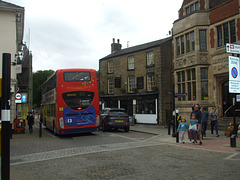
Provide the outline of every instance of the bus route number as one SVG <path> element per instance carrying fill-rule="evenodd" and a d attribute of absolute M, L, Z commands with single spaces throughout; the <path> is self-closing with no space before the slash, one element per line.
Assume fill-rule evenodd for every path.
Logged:
<path fill-rule="evenodd" d="M 70 118 L 71 119 L 67 119 L 67 123 L 72 123 L 72 119 Z"/>

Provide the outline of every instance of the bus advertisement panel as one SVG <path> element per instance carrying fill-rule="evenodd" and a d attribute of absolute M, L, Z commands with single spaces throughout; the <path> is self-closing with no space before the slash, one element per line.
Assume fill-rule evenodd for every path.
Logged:
<path fill-rule="evenodd" d="M 96 75 L 96 71 L 92 69 L 62 69 L 56 71 L 42 86 L 42 93 L 43 115 L 43 124 L 49 129 L 54 131 L 55 134 L 70 134 L 84 132 L 91 132 L 99 130 L 100 123 L 99 118 L 99 101 L 97 79 Z"/>

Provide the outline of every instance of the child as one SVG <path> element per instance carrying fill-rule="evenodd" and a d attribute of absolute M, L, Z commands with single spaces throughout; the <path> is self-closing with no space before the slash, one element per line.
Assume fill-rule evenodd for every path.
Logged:
<path fill-rule="evenodd" d="M 178 127 L 177 131 L 178 133 L 180 129 L 181 138 L 181 142 L 184 143 L 185 143 L 184 139 L 185 131 L 186 133 L 186 128 L 189 127 L 188 123 L 186 123 L 186 119 L 184 118 L 182 118 L 181 122 Z"/>
<path fill-rule="evenodd" d="M 196 115 L 193 113 L 191 117 L 192 117 L 190 120 L 189 126 L 190 136 L 190 143 L 193 144 L 197 144 L 197 133 L 198 129 L 197 126 L 198 120 L 196 120 Z M 194 139 L 194 142 L 192 142 L 192 139 Z"/>

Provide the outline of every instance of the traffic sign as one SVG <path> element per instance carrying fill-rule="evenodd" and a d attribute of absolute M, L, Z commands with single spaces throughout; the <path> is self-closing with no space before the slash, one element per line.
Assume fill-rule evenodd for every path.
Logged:
<path fill-rule="evenodd" d="M 27 99 L 27 94 L 22 94 L 22 103 L 26 103 Z"/>
<path fill-rule="evenodd" d="M 15 95 L 15 99 L 20 100 L 21 100 L 22 96 L 21 93 L 16 93 Z"/>
<path fill-rule="evenodd" d="M 227 43 L 226 46 L 226 51 L 227 53 L 240 54 L 240 45 Z"/>
<path fill-rule="evenodd" d="M 229 93 L 240 93 L 240 77 L 239 73 L 240 73 L 239 69 L 240 69 L 239 65 L 240 65 L 239 61 L 239 57 L 229 56 Z"/>
<path fill-rule="evenodd" d="M 238 76 L 238 71 L 236 67 L 233 67 L 231 71 L 231 74 L 233 78 L 237 78 Z"/>

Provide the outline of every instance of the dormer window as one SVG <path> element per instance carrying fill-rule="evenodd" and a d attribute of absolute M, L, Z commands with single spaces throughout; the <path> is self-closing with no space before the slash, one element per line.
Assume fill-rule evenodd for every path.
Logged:
<path fill-rule="evenodd" d="M 199 6 L 199 2 L 198 1 L 196 2 L 192 4 L 191 4 L 185 8 L 186 14 L 187 15 L 188 15 L 196 11 L 199 11 L 200 7 Z"/>

